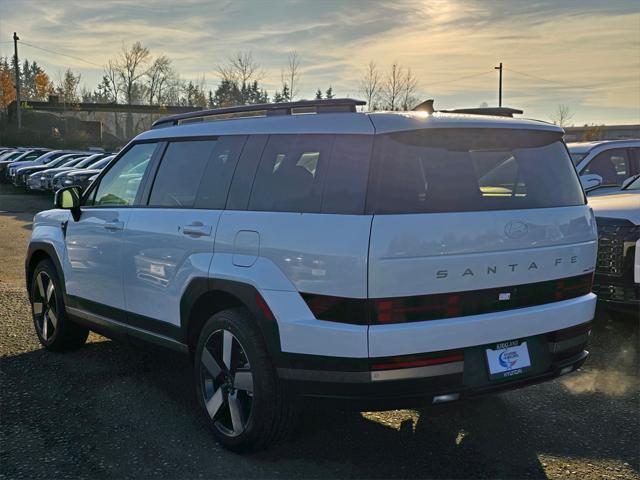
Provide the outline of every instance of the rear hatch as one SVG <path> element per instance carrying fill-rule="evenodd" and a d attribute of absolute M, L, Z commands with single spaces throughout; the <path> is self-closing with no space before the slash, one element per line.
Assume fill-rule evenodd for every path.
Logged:
<path fill-rule="evenodd" d="M 566 295 L 558 293 L 558 288 L 570 289 L 572 283 L 559 284 L 557 280 L 588 277 L 594 269 L 597 245 L 595 223 L 590 209 L 586 205 L 579 181 L 559 131 L 496 128 L 428 128 L 376 135 L 373 170 L 367 208 L 374 215 L 370 241 L 368 295 L 375 299 L 470 292 L 477 292 L 468 312 L 457 307 L 447 310 L 446 303 L 459 300 L 443 297 L 445 305 L 431 313 L 423 309 L 406 308 L 390 321 L 418 321 L 451 312 L 450 316 L 513 308 L 563 299 Z M 490 299 L 481 299 L 483 292 L 491 292 Z"/>

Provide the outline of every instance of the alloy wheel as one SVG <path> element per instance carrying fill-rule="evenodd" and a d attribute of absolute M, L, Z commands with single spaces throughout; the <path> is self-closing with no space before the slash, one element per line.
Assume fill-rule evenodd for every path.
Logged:
<path fill-rule="evenodd" d="M 58 308 L 54 283 L 46 272 L 40 271 L 36 277 L 36 286 L 33 301 L 33 312 L 36 325 L 38 332 L 44 341 L 47 342 L 53 337 L 58 326 Z"/>
<path fill-rule="evenodd" d="M 240 342 L 230 331 L 222 329 L 212 333 L 205 343 L 200 360 L 201 364 L 200 375 L 204 400 L 209 417 L 213 420 L 215 427 L 226 436 L 235 437 L 243 433 L 247 426 L 251 413 L 253 398 L 253 376 L 248 358 L 244 349 Z"/>

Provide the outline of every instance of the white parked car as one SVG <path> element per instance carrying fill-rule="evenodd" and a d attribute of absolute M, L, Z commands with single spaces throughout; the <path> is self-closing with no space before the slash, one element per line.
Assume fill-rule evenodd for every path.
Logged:
<path fill-rule="evenodd" d="M 569 143 L 568 146 L 572 160 L 581 178 L 585 190 L 589 196 L 606 194 L 617 191 L 627 178 L 640 173 L 640 139 L 632 140 L 616 140 L 576 143 Z"/>

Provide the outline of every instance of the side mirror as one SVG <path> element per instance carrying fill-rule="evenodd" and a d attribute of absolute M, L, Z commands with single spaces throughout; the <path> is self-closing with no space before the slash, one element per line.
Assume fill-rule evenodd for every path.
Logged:
<path fill-rule="evenodd" d="M 580 176 L 580 181 L 585 192 L 588 192 L 598 187 L 603 183 L 603 179 L 600 175 L 594 174 L 588 174 Z"/>
<path fill-rule="evenodd" d="M 54 207 L 56 208 L 70 210 L 73 216 L 74 220 L 78 220 L 80 216 L 80 203 L 82 191 L 79 187 L 75 186 L 69 186 L 56 191 L 54 198 Z"/>

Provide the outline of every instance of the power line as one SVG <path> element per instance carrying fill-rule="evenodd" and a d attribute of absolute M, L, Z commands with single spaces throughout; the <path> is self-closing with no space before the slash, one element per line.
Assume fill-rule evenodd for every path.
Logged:
<path fill-rule="evenodd" d="M 66 57 L 87 63 L 88 64 L 98 67 L 102 69 L 104 66 L 84 59 L 79 57 L 74 56 L 51 50 L 34 45 L 27 42 L 21 41 L 21 45 L 25 45 L 30 47 L 50 53 Z"/>
<path fill-rule="evenodd" d="M 426 86 L 430 87 L 436 85 L 448 83 L 452 83 L 471 78 L 487 75 L 494 72 L 490 71 L 483 71 L 485 72 L 481 72 L 469 75 L 459 77 L 449 80 L 435 82 L 427 83 Z"/>
<path fill-rule="evenodd" d="M 568 83 L 548 79 L 522 72 L 509 68 L 504 69 L 522 76 L 523 76 L 538 80 L 543 82 L 555 84 L 566 87 L 571 88 L 593 88 L 598 86 L 597 84 L 585 85 L 570 84 Z"/>

